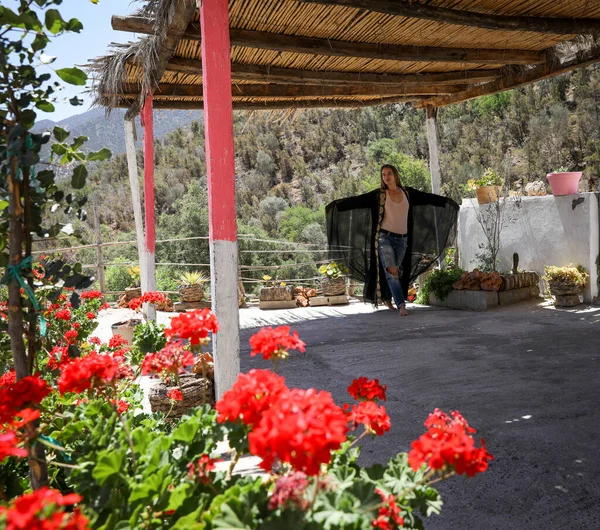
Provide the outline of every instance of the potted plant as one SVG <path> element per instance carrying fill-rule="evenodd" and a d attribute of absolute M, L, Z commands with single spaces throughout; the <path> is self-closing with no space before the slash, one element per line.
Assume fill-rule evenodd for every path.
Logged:
<path fill-rule="evenodd" d="M 581 304 L 580 294 L 587 285 L 589 279 L 589 275 L 583 267 L 579 266 L 568 265 L 563 267 L 549 266 L 545 266 L 545 278 L 548 282 L 551 294 L 555 297 L 557 306 L 571 306 Z"/>
<path fill-rule="evenodd" d="M 261 286 L 259 298 L 260 302 L 289 302 L 293 301 L 293 286 L 287 286 L 283 281 L 278 285 L 274 285 L 275 281 L 272 281 L 272 277 L 264 274 L 263 279 L 265 283 L 264 287 Z"/>
<path fill-rule="evenodd" d="M 178 291 L 182 302 L 196 302 L 204 300 L 205 293 L 204 284 L 209 280 L 201 271 L 192 271 L 190 272 L 184 272 L 181 276 Z"/>
<path fill-rule="evenodd" d="M 561 167 L 556 172 L 548 173 L 547 178 L 550 184 L 553 195 L 558 196 L 569 195 L 578 193 L 579 182 L 583 173 L 570 171 L 566 167 Z"/>
<path fill-rule="evenodd" d="M 476 180 L 472 179 L 468 181 L 468 185 L 475 190 L 478 203 L 480 205 L 498 201 L 498 197 L 500 197 L 503 183 L 503 179 L 491 168 L 487 168 L 481 178 Z"/>
<path fill-rule="evenodd" d="M 344 274 L 347 270 L 344 266 L 339 265 L 335 262 L 331 262 L 328 264 L 324 264 L 317 270 L 323 277 L 321 280 L 321 288 L 324 296 L 334 296 L 346 294 L 346 280 Z"/>
<path fill-rule="evenodd" d="M 138 266 L 127 267 L 127 271 L 130 277 L 131 281 L 131 286 L 125 289 L 125 302 L 129 303 L 132 299 L 137 298 L 141 296 L 140 277 L 140 267 Z"/>

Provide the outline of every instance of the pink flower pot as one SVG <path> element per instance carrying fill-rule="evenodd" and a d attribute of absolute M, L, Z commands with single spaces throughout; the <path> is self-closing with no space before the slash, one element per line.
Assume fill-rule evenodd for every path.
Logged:
<path fill-rule="evenodd" d="M 578 194 L 578 189 L 579 181 L 582 175 L 582 172 L 558 172 L 556 173 L 551 173 L 547 174 L 547 178 L 550 184 L 553 195 L 558 196 L 574 194 Z"/>

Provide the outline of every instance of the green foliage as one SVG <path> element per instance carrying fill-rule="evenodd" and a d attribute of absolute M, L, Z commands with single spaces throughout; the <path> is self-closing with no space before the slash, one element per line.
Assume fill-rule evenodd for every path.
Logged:
<path fill-rule="evenodd" d="M 473 187 L 502 186 L 504 182 L 501 176 L 492 168 L 487 168 L 484 172 L 481 178 L 475 180 L 473 179 L 468 182 Z"/>
<path fill-rule="evenodd" d="M 573 286 L 584 287 L 586 286 L 589 280 L 589 275 L 585 268 L 579 265 L 575 267 L 572 265 L 562 267 L 552 266 L 545 266 L 545 279 L 550 282 L 559 282 Z"/>
<path fill-rule="evenodd" d="M 208 281 L 209 279 L 203 272 L 199 271 L 188 271 L 190 272 L 185 272 L 181 274 L 180 279 L 181 284 L 187 286 L 202 284 Z"/>
<path fill-rule="evenodd" d="M 160 266 L 156 268 L 156 287 L 158 291 L 177 291 L 181 282 L 178 278 L 180 274 L 176 269 L 165 266 Z"/>
<path fill-rule="evenodd" d="M 324 208 L 314 211 L 312 209 L 302 206 L 295 206 L 285 210 L 281 216 L 279 224 L 280 234 L 286 239 L 299 242 L 303 240 L 303 233 L 306 228 L 315 224 L 323 228 L 325 219 Z"/>
<path fill-rule="evenodd" d="M 134 330 L 132 349 L 130 353 L 130 363 L 135 366 L 139 365 L 147 353 L 153 353 L 162 349 L 166 344 L 166 339 L 164 333 L 165 326 L 154 321 L 147 321 L 138 325 Z"/>
<path fill-rule="evenodd" d="M 319 267 L 318 272 L 325 277 L 335 279 L 341 276 L 347 272 L 347 268 L 342 265 L 339 265 L 335 262 L 330 262 Z"/>
<path fill-rule="evenodd" d="M 429 305 L 429 292 L 433 293 L 438 300 L 444 300 L 453 289 L 453 285 L 461 276 L 465 272 L 458 267 L 456 268 L 439 270 L 439 269 L 434 270 L 424 281 L 419 290 L 415 303 L 425 305 Z"/>
<path fill-rule="evenodd" d="M 122 263 L 125 265 L 113 265 L 106 267 L 105 275 L 106 287 L 108 291 L 123 291 L 128 287 L 132 286 L 132 281 L 131 276 L 128 271 L 128 267 L 124 264 L 129 261 L 124 258 L 115 258 L 114 263 Z"/>

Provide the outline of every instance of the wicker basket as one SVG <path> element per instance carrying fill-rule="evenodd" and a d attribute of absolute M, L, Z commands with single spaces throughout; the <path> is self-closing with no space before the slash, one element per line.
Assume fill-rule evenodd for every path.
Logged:
<path fill-rule="evenodd" d="M 179 292 L 180 298 L 182 302 L 196 302 L 204 300 L 205 293 L 204 288 L 202 284 L 195 284 L 191 285 L 179 285 Z"/>
<path fill-rule="evenodd" d="M 321 289 L 324 296 L 335 296 L 345 294 L 346 290 L 346 281 L 345 277 L 340 277 L 336 278 L 321 278 Z"/>

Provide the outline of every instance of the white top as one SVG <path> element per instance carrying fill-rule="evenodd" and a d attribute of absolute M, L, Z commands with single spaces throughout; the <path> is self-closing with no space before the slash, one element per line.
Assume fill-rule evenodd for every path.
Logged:
<path fill-rule="evenodd" d="M 386 197 L 384 217 L 381 226 L 382 229 L 398 234 L 407 234 L 407 225 L 409 205 L 407 196 L 402 189 L 396 197 L 398 198 L 402 197 L 402 201 L 398 202 L 392 200 L 389 192 L 386 192 Z"/>

